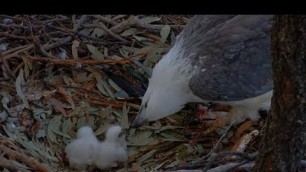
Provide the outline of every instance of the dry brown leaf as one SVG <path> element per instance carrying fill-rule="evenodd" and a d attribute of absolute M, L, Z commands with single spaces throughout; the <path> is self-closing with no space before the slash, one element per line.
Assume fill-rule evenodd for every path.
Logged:
<path fill-rule="evenodd" d="M 84 83 L 82 86 L 83 89 L 88 90 L 94 90 L 95 86 L 96 86 L 96 82 L 94 81 L 89 81 L 91 82 Z"/>
<path fill-rule="evenodd" d="M 56 86 L 57 90 L 58 93 L 62 94 L 64 98 L 72 107 L 73 110 L 75 108 L 75 104 L 73 100 L 69 94 L 65 89 L 66 88 L 64 88 L 60 86 Z"/>
<path fill-rule="evenodd" d="M 49 102 L 56 111 L 62 113 L 66 118 L 67 114 L 66 111 L 63 107 L 61 103 L 62 102 L 60 102 L 54 98 L 50 98 L 49 101 Z"/>
<path fill-rule="evenodd" d="M 74 60 L 78 60 L 78 48 L 80 43 L 78 42 L 80 41 L 75 40 L 74 42 L 73 40 L 72 47 L 72 55 Z"/>
<path fill-rule="evenodd" d="M 140 171 L 141 167 L 136 163 L 133 163 L 132 166 L 131 170 L 130 168 L 131 172 L 136 172 Z"/>
<path fill-rule="evenodd" d="M 255 137 L 258 136 L 259 132 L 258 130 L 253 130 L 253 131 L 245 135 L 238 140 L 232 148 L 232 151 L 235 151 L 244 152 L 244 151 L 249 143 L 253 140 L 254 140 Z M 232 156 L 230 157 L 235 157 L 233 156 Z"/>
<path fill-rule="evenodd" d="M 245 131 L 257 123 L 254 121 L 249 121 L 251 120 L 244 122 L 236 131 L 235 133 L 234 140 L 238 140 Z"/>

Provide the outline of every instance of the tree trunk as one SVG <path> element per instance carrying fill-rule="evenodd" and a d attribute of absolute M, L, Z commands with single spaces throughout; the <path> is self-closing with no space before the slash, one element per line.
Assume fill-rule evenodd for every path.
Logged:
<path fill-rule="evenodd" d="M 267 120 L 263 138 L 260 144 L 259 153 L 254 170 L 255 172 L 274 171 L 293 172 L 297 171 L 300 160 L 303 156 L 304 148 L 303 144 L 306 119 L 306 62 L 305 51 L 306 23 L 305 16 L 294 16 L 282 15 L 280 16 L 276 16 L 272 29 L 272 62 L 274 86 L 274 90 L 271 105 L 271 112 Z"/>

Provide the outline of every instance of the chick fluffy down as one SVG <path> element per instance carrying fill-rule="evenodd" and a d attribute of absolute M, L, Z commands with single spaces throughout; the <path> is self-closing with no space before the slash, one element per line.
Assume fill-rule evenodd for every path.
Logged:
<path fill-rule="evenodd" d="M 66 146 L 65 150 L 67 157 L 68 157 L 70 166 L 76 169 L 80 170 L 84 170 L 86 169 L 88 165 L 92 165 L 94 161 L 95 156 L 94 158 L 95 153 L 99 148 L 100 144 L 95 135 L 90 127 L 86 126 L 79 128 L 77 135 L 77 139 L 73 140 L 71 143 Z"/>

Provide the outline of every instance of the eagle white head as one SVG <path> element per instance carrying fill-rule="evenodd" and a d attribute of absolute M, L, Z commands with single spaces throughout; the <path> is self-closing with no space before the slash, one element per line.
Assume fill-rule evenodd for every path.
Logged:
<path fill-rule="evenodd" d="M 184 53 L 179 42 L 177 42 L 171 49 L 155 66 L 153 70 L 151 78 L 149 80 L 149 85 L 147 90 L 142 99 L 141 108 L 136 118 L 132 125 L 136 127 L 150 121 L 154 121 L 165 117 L 175 113 L 179 111 L 184 107 L 186 103 L 196 100 L 189 87 L 189 81 L 191 77 L 191 72 L 189 67 L 187 67 L 189 63 L 186 58 L 181 60 L 177 60 L 177 58 L 183 57 Z"/>

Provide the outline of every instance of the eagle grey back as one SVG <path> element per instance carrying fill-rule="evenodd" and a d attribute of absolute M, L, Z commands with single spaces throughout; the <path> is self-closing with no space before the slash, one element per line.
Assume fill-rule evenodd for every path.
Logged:
<path fill-rule="evenodd" d="M 272 24 L 273 16 L 267 15 L 247 15 L 237 16 L 227 15 L 203 16 L 194 16 L 189 22 L 184 30 L 178 37 L 177 41 L 182 41 L 185 54 L 183 58 L 189 58 L 192 66 L 196 70 L 196 74 L 191 79 L 189 85 L 193 93 L 204 100 L 215 101 L 235 101 L 258 96 L 272 90 L 273 86 L 271 60 L 271 38 L 270 33 Z"/>

